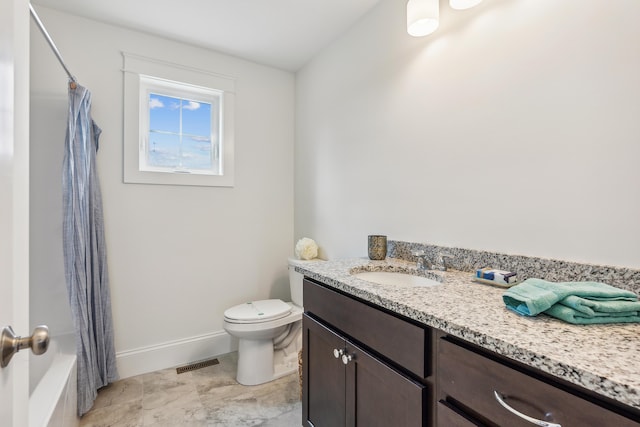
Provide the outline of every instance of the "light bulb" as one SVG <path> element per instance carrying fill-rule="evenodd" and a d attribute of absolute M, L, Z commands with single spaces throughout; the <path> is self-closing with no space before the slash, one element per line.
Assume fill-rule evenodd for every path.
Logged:
<path fill-rule="evenodd" d="M 462 10 L 471 8 L 479 4 L 482 0 L 450 0 L 450 7 L 457 10 Z"/>
<path fill-rule="evenodd" d="M 435 31 L 439 25 L 439 0 L 409 0 L 407 4 L 407 32 L 411 35 L 416 37 L 425 36 Z"/>

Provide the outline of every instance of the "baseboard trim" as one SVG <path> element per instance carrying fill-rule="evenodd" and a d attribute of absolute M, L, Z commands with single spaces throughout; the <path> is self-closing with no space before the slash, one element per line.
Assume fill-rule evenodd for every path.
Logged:
<path fill-rule="evenodd" d="M 233 339 L 226 331 L 222 330 L 208 334 L 172 341 L 136 349 L 123 351 L 116 354 L 116 361 L 119 374 L 121 379 L 159 370 L 170 368 L 232 352 L 237 350 L 237 340 Z"/>

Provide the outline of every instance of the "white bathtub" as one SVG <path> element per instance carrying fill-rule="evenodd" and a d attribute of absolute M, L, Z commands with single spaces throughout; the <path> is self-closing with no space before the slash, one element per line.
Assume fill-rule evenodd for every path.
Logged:
<path fill-rule="evenodd" d="M 77 415 L 77 407 L 76 360 L 74 339 L 72 335 L 51 338 L 49 350 L 41 356 L 30 355 L 30 374 L 29 427 L 79 427 L 79 419 Z"/>

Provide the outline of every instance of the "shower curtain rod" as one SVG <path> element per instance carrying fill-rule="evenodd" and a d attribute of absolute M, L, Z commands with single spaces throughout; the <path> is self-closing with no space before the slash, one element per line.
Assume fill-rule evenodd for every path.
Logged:
<path fill-rule="evenodd" d="M 35 10 L 30 2 L 29 5 L 31 15 L 37 24 L 40 30 L 46 39 L 51 48 L 68 76 L 70 81 L 70 87 L 75 90 L 77 81 L 71 73 L 67 67 L 62 57 L 53 40 L 47 31 Z"/>

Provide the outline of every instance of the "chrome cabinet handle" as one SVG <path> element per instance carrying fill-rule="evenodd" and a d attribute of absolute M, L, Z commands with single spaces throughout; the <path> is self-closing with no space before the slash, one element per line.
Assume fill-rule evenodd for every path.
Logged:
<path fill-rule="evenodd" d="M 349 362 L 353 360 L 353 356 L 352 355 L 344 354 L 342 356 L 342 361 L 344 365 L 347 365 Z"/>
<path fill-rule="evenodd" d="M 3 328 L 0 337 L 0 344 L 1 354 L 0 367 L 4 368 L 8 365 L 13 355 L 19 351 L 26 348 L 30 348 L 35 355 L 41 355 L 47 351 L 49 343 L 48 327 L 44 325 L 40 325 L 35 328 L 31 336 L 23 338 L 16 335 L 10 325 Z"/>
<path fill-rule="evenodd" d="M 346 354 L 344 349 L 339 349 L 335 348 L 337 349 L 333 349 L 333 354 L 336 359 L 341 359 L 343 364 L 346 365 L 352 360 L 353 360 L 353 356 L 351 355 Z"/>
<path fill-rule="evenodd" d="M 510 412 L 522 419 L 527 421 L 538 426 L 545 427 L 562 427 L 560 424 L 552 423 L 530 417 L 518 411 L 510 406 L 503 400 L 501 396 L 498 392 L 494 390 L 494 395 L 499 404 Z"/>

